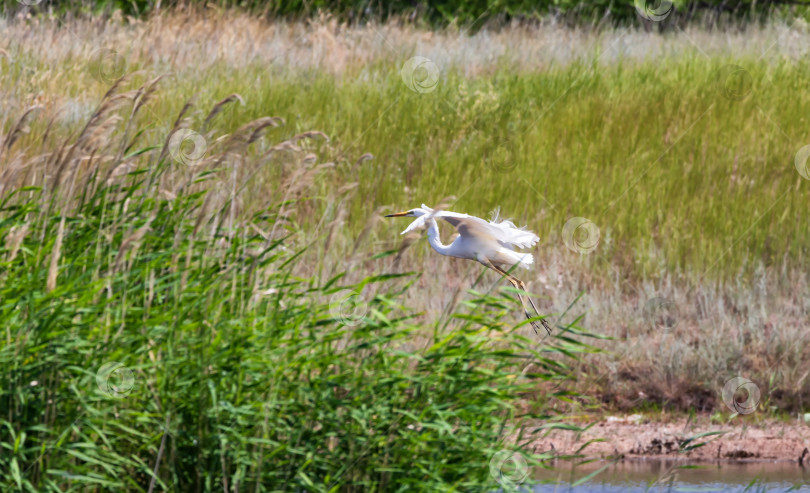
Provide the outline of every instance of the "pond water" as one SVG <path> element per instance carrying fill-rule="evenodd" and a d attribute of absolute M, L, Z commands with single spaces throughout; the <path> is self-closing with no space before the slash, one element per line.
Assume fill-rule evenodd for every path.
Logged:
<path fill-rule="evenodd" d="M 554 470 L 539 470 L 534 472 L 534 478 L 549 483 L 536 485 L 532 491 L 536 493 L 625 493 L 658 492 L 766 492 L 802 491 L 810 492 L 810 467 L 802 468 L 795 462 L 707 463 L 686 465 L 682 462 L 650 460 L 646 461 L 625 461 L 613 464 L 580 486 L 570 485 L 605 466 L 606 462 L 597 462 L 575 466 L 571 464 L 558 464 Z"/>

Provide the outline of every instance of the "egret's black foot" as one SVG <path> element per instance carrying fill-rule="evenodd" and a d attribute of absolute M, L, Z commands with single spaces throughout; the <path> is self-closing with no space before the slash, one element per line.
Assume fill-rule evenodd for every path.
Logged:
<path fill-rule="evenodd" d="M 539 326 L 536 320 L 534 320 L 530 322 L 530 323 L 536 334 L 539 334 Z M 549 325 L 548 324 L 545 319 L 541 319 L 540 323 L 541 322 L 543 326 L 550 336 L 551 330 Z M 527 319 L 531 319 L 535 317 L 530 314 L 531 313 L 525 312 Z"/>

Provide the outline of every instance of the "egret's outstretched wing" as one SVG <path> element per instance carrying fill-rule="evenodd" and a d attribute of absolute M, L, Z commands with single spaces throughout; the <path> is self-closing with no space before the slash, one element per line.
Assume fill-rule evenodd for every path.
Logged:
<path fill-rule="evenodd" d="M 507 220 L 499 221 L 487 221 L 471 215 L 447 211 L 438 211 L 431 214 L 446 221 L 455 227 L 462 236 L 481 237 L 491 237 L 507 248 L 528 248 L 534 246 L 540 238 L 531 231 L 515 226 L 512 222 Z"/>
<path fill-rule="evenodd" d="M 504 241 L 509 244 L 521 248 L 529 248 L 533 246 L 539 241 L 539 237 L 533 232 L 521 227 L 517 227 L 514 223 L 508 220 L 498 220 L 498 211 L 496 211 L 491 219 L 487 224 L 502 231 L 503 235 L 510 239 Z"/>
<path fill-rule="evenodd" d="M 424 215 L 415 219 L 406 229 L 401 232 L 402 235 L 406 234 L 416 229 L 424 227 L 427 223 L 427 221 L 430 216 L 428 215 Z"/>

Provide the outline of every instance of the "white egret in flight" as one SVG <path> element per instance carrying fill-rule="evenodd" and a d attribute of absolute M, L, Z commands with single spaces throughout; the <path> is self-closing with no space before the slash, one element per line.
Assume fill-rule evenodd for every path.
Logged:
<path fill-rule="evenodd" d="M 430 245 L 440 254 L 458 258 L 474 260 L 506 277 L 516 289 L 525 293 L 526 289 L 524 283 L 508 272 L 512 267 L 517 266 L 528 269 L 534 262 L 532 254 L 515 251 L 515 248 L 529 248 L 535 245 L 540 238 L 532 232 L 515 226 L 512 222 L 507 220 L 497 221 L 497 216 L 490 221 L 466 214 L 440 210 L 435 211 L 423 204 L 421 208 L 417 208 L 384 216 L 388 217 L 417 217 L 401 234 L 404 234 L 427 225 L 427 233 Z M 441 218 L 456 228 L 459 234 L 449 246 L 441 242 L 439 231 L 435 218 Z M 532 316 L 522 294 L 518 295 L 528 319 L 539 317 L 539 313 L 531 298 L 527 296 L 530 305 L 534 312 Z M 547 322 L 541 318 L 542 324 L 550 335 L 551 330 Z M 536 322 L 532 321 L 532 325 L 536 333 L 538 328 Z"/>

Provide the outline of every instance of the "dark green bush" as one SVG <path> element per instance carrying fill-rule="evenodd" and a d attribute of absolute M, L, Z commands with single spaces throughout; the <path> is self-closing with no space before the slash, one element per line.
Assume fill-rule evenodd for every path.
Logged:
<path fill-rule="evenodd" d="M 147 15 L 155 11 L 158 5 L 163 9 L 179 6 L 191 5 L 241 9 L 275 18 L 304 18 L 320 12 L 329 12 L 344 20 L 355 22 L 376 19 L 384 20 L 392 16 L 422 21 L 434 26 L 456 23 L 470 25 L 475 29 L 489 22 L 498 23 L 515 19 L 526 20 L 552 17 L 574 23 L 626 24 L 640 22 L 636 7 L 658 10 L 663 8 L 658 0 L 544 0 L 538 1 L 516 0 L 429 0 L 425 1 L 395 0 L 385 2 L 364 0 L 288 0 L 282 1 L 244 0 L 97 0 L 90 2 L 75 0 L 27 0 L 22 3 L 34 3 L 33 9 L 60 13 L 120 10 L 129 15 Z M 670 21 L 687 22 L 695 18 L 714 22 L 719 18 L 742 20 L 757 20 L 773 14 L 807 15 L 809 7 L 801 2 L 790 3 L 774 0 L 710 0 L 706 1 L 686 0 L 670 0 L 673 10 Z M 24 8 L 18 0 L 0 0 L 1 9 L 8 13 Z"/>

